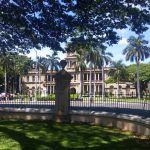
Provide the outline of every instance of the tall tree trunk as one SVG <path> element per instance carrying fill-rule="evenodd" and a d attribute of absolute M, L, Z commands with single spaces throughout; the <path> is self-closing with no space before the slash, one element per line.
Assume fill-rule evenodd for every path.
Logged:
<path fill-rule="evenodd" d="M 82 97 L 83 93 L 83 72 L 81 68 L 80 69 L 80 99 Z"/>
<path fill-rule="evenodd" d="M 50 72 L 50 94 L 52 94 L 52 69 Z"/>
<path fill-rule="evenodd" d="M 4 72 L 5 76 L 5 86 L 4 91 L 5 89 L 4 93 L 5 91 L 5 100 L 7 100 L 6 93 L 7 95 L 7 75 L 6 66 L 5 69 L 5 74 Z"/>
<path fill-rule="evenodd" d="M 119 98 L 119 79 L 117 79 L 117 98 Z"/>
<path fill-rule="evenodd" d="M 95 64 L 94 67 L 94 101 L 95 99 L 95 91 L 96 87 L 95 78 Z"/>
<path fill-rule="evenodd" d="M 118 73 L 117 78 L 117 99 L 119 96 L 119 85 L 120 77 L 120 73 L 118 69 L 117 71 L 117 75 Z"/>
<path fill-rule="evenodd" d="M 91 102 L 92 98 L 92 63 L 90 63 L 90 74 L 89 87 L 90 100 Z"/>
<path fill-rule="evenodd" d="M 40 72 L 40 68 L 38 71 L 38 77 L 39 75 L 38 80 L 39 78 L 39 84 L 38 82 L 39 86 L 39 90 L 38 88 L 39 92 L 38 90 L 39 96 L 41 96 L 41 84 L 40 83 L 41 79 Z"/>
<path fill-rule="evenodd" d="M 136 64 L 137 80 L 137 94 L 139 100 L 140 98 L 140 82 L 139 78 L 140 70 L 140 64 L 138 60 Z"/>
<path fill-rule="evenodd" d="M 104 77 L 104 67 L 102 65 L 102 100 L 104 100 L 105 90 Z"/>
<path fill-rule="evenodd" d="M 5 74 L 4 72 L 5 76 L 4 79 L 5 77 L 5 86 L 4 91 L 6 95 L 7 91 L 7 77 L 6 66 L 5 69 Z"/>
<path fill-rule="evenodd" d="M 21 94 L 22 89 L 21 86 L 21 75 L 19 75 L 19 93 Z"/>
<path fill-rule="evenodd" d="M 45 77 L 46 87 L 46 97 L 48 94 L 48 79 L 47 72 Z"/>

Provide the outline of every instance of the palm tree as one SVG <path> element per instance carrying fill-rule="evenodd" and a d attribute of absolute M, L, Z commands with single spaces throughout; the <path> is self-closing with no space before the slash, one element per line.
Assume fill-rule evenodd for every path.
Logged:
<path fill-rule="evenodd" d="M 50 71 L 50 77 L 51 75 L 50 80 L 50 88 L 51 86 L 52 78 L 52 74 L 54 70 L 57 71 L 59 70 L 59 62 L 60 58 L 58 57 L 56 52 L 55 52 L 51 55 L 46 55 L 46 57 L 44 61 L 43 62 L 45 65 L 48 71 L 49 69 Z M 50 89 L 50 93 L 51 95 L 51 91 Z"/>
<path fill-rule="evenodd" d="M 38 76 L 37 74 L 38 78 L 38 83 L 39 81 L 38 85 L 39 83 L 38 94 L 42 95 L 41 94 L 41 89 L 40 85 L 41 79 L 41 73 L 46 73 L 48 70 L 47 61 L 46 63 L 46 58 L 44 57 L 37 57 L 37 61 L 35 63 L 37 68 L 36 72 L 37 70 Z"/>
<path fill-rule="evenodd" d="M 90 79 L 89 83 L 90 83 L 89 87 L 90 91 L 89 89 L 90 96 L 90 100 L 92 100 L 92 70 L 94 67 L 94 80 L 93 78 L 94 82 L 94 87 L 93 91 L 94 95 L 94 100 L 95 98 L 95 70 L 97 65 L 98 67 L 99 54 L 100 54 L 98 49 L 94 49 L 92 46 L 87 55 L 87 56 L 86 60 L 88 64 L 89 62 L 90 72 Z"/>
<path fill-rule="evenodd" d="M 75 55 L 77 60 L 74 62 L 72 63 L 75 63 L 75 69 L 76 71 L 80 71 L 80 99 L 82 97 L 83 93 L 83 73 L 86 68 L 86 63 L 85 62 L 87 53 L 86 52 L 84 49 L 79 49 L 77 50 Z"/>
<path fill-rule="evenodd" d="M 140 61 L 143 61 L 144 59 L 149 57 L 150 55 L 150 47 L 147 46 L 148 43 L 149 42 L 143 39 L 144 37 L 143 35 L 139 35 L 137 38 L 133 36 L 132 36 L 128 39 L 128 43 L 129 43 L 127 47 L 123 50 L 123 54 L 126 55 L 126 60 L 128 61 L 129 59 L 132 63 L 134 61 L 136 62 L 136 66 L 137 82 L 137 94 L 139 100 L 140 98 L 140 83 L 139 79 L 140 73 Z"/>
<path fill-rule="evenodd" d="M 13 61 L 14 63 L 13 58 L 13 57 L 11 53 L 7 53 L 3 55 L 1 55 L 0 59 L 0 63 L 3 67 L 4 73 L 4 80 L 5 78 L 4 83 L 5 81 L 4 86 L 5 84 L 4 88 L 4 92 L 7 93 L 7 81 L 8 83 L 7 78 L 7 74 L 8 70 L 11 70 L 12 69 Z"/>
<path fill-rule="evenodd" d="M 94 76 L 95 74 L 95 68 L 97 55 L 97 51 L 94 50 L 93 47 L 91 47 L 86 57 L 86 60 L 88 64 L 89 62 L 90 75 L 89 84 L 89 88 L 90 100 L 92 100 L 92 70 L 94 67 Z M 94 94 L 94 99 L 95 97 L 95 84 L 94 86 L 93 92 Z M 95 75 L 94 77 L 94 85 L 95 83 Z"/>
<path fill-rule="evenodd" d="M 19 84 L 18 82 L 19 86 L 19 93 L 22 93 L 22 81 L 21 83 L 22 76 L 27 74 L 28 72 L 32 67 L 33 61 L 29 58 L 26 56 L 20 55 L 16 55 L 14 58 L 15 61 L 14 66 L 14 72 L 19 79 Z"/>
<path fill-rule="evenodd" d="M 117 82 L 117 97 L 119 97 L 119 85 L 120 81 L 126 81 L 127 77 L 128 79 L 128 74 L 125 66 L 122 62 L 122 60 L 120 60 L 116 62 L 114 61 L 112 61 L 111 65 L 111 69 L 109 70 L 108 75 L 112 78 L 114 82 Z"/>
<path fill-rule="evenodd" d="M 97 58 L 98 58 L 96 63 L 99 68 L 102 69 L 102 99 L 104 99 L 105 86 L 104 79 L 105 81 L 104 76 L 104 66 L 107 65 L 112 62 L 111 56 L 112 57 L 113 57 L 112 53 L 108 52 L 107 53 L 105 48 L 98 45 L 98 46 L 95 48 L 99 50 L 99 52 L 97 56 Z"/>
<path fill-rule="evenodd" d="M 104 84 L 104 64 L 108 65 L 111 61 L 111 57 L 113 57 L 113 55 L 111 53 L 107 52 L 106 51 L 106 47 L 102 46 L 104 45 L 98 44 L 97 44 L 95 48 L 91 48 L 90 52 L 89 52 L 87 57 L 87 61 L 90 62 L 90 70 L 93 68 L 91 67 L 94 67 L 94 75 L 95 73 L 95 68 L 97 67 L 101 69 L 102 69 L 102 98 L 104 95 L 104 87 L 105 89 Z M 94 77 L 94 98 L 95 96 L 95 75 Z M 91 72 L 92 71 L 90 71 L 90 76 L 91 76 Z M 90 88 L 91 86 L 91 81 L 90 82 Z M 91 77 L 90 78 L 91 79 Z"/>

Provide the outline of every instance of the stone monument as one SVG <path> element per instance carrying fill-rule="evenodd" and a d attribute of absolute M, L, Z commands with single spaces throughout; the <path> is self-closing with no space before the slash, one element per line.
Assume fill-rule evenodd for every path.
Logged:
<path fill-rule="evenodd" d="M 67 62 L 65 60 L 61 60 L 60 63 L 60 64 L 62 68 L 62 70 L 58 72 L 53 76 L 55 80 L 55 95 L 56 99 L 55 104 L 55 109 L 54 118 L 56 122 L 69 122 L 70 120 L 69 110 L 70 102 L 70 84 L 72 78 L 73 78 L 65 69 L 66 64 L 67 66 Z"/>

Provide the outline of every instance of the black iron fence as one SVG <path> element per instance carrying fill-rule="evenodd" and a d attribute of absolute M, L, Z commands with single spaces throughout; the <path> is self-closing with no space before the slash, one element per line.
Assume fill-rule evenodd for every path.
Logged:
<path fill-rule="evenodd" d="M 143 116 L 150 117 L 150 95 L 142 95 L 141 99 L 137 99 L 136 95 L 128 96 L 130 95 L 115 95 L 111 96 L 101 95 L 85 95 L 81 96 L 78 94 L 71 94 L 70 97 L 70 110 L 73 111 L 81 111 L 79 110 L 88 111 L 103 111 L 121 113 L 125 113 L 141 115 Z M 9 95 L 1 97 L 0 98 L 0 108 L 27 108 L 45 108 L 52 109 L 52 111 L 55 107 L 55 96 L 56 95 L 53 94 L 46 96 L 33 95 L 35 96 L 23 95 Z"/>

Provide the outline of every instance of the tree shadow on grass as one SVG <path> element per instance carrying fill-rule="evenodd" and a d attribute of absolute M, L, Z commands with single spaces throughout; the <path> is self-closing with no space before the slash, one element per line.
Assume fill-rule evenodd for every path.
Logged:
<path fill-rule="evenodd" d="M 8 137 L 16 141 L 20 144 L 21 150 L 76 150 L 129 150 L 148 150 L 150 147 L 150 141 L 147 139 L 141 139 L 135 138 L 132 136 L 128 136 L 122 133 L 119 133 L 118 130 L 105 128 L 97 126 L 93 126 L 82 124 L 84 125 L 68 124 L 58 124 L 50 122 L 26 122 L 24 125 L 23 122 L 15 122 L 14 121 L 15 125 L 11 124 L 10 125 L 8 121 L 5 125 L 5 123 L 0 124 L 0 132 L 5 134 Z M 19 125 L 20 127 L 19 131 L 17 131 L 14 127 Z M 30 132 L 32 135 L 27 134 Z M 10 128 L 11 125 L 14 128 Z M 35 133 L 35 127 L 37 131 Z M 7 124 L 8 122 L 8 126 L 7 128 Z"/>

